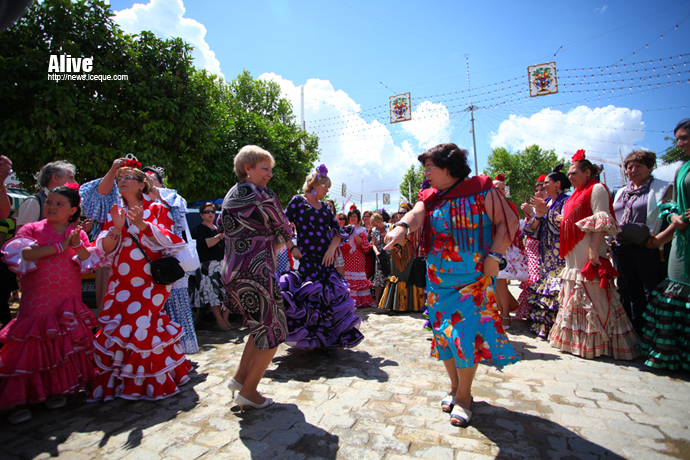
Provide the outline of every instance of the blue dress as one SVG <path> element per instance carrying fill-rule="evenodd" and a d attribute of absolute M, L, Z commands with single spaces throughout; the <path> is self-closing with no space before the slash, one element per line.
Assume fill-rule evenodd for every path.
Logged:
<path fill-rule="evenodd" d="M 460 198 L 440 201 L 426 212 L 431 212 L 430 219 L 431 250 L 427 258 L 428 313 L 433 335 L 431 355 L 442 361 L 454 358 L 456 368 L 468 368 L 479 362 L 493 363 L 501 366 L 519 361 L 505 334 L 495 296 L 495 278 L 483 274 L 483 260 L 492 243 L 492 224 L 484 208 L 484 200 L 488 191 Z M 460 244 L 452 237 L 460 231 L 469 235 L 467 244 Z"/>

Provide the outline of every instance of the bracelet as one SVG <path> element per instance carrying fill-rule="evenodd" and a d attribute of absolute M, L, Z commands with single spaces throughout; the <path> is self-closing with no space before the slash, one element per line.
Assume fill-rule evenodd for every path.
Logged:
<path fill-rule="evenodd" d="M 504 257 L 502 254 L 490 251 L 488 251 L 487 254 L 487 256 L 492 258 L 500 262 Z"/>
<path fill-rule="evenodd" d="M 56 250 L 56 254 L 59 254 L 63 252 L 64 250 L 63 246 L 59 243 L 55 243 L 54 246 Z"/>
<path fill-rule="evenodd" d="M 289 249 L 290 254 L 291 253 L 293 252 L 293 248 L 294 249 L 298 246 L 294 245 Z"/>
<path fill-rule="evenodd" d="M 402 226 L 405 227 L 407 232 L 405 236 L 409 235 L 410 231 L 410 227 L 407 223 L 400 221 L 393 225 L 393 229 L 394 228 L 398 226 Z"/>
<path fill-rule="evenodd" d="M 84 247 L 83 243 L 80 240 L 80 242 L 77 246 L 71 245 L 72 249 L 76 251 Z"/>
<path fill-rule="evenodd" d="M 108 236 L 110 239 L 117 240 L 120 238 L 118 237 L 122 234 L 116 234 L 111 230 L 108 232 Z"/>

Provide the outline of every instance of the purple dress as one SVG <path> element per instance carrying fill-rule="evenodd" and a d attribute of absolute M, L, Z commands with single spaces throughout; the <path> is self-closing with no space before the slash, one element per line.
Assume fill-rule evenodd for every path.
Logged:
<path fill-rule="evenodd" d="M 276 244 L 283 244 L 291 239 L 292 233 L 275 193 L 267 188 L 259 188 L 246 181 L 241 181 L 232 187 L 226 195 L 222 206 L 221 223 L 225 238 L 225 255 L 222 267 L 223 281 L 227 291 L 229 304 L 239 308 L 259 350 L 274 348 L 287 339 L 287 330 L 282 297 L 276 280 L 275 253 Z"/>
<path fill-rule="evenodd" d="M 530 307 L 529 318 L 533 321 L 529 329 L 542 338 L 547 338 L 556 318 L 560 305 L 558 299 L 561 289 L 561 281 L 559 277 L 561 272 L 565 266 L 565 260 L 560 257 L 560 231 L 562 216 L 562 209 L 569 196 L 562 192 L 549 207 L 547 213 L 541 218 L 539 227 L 535 230 L 528 229 L 533 220 L 528 221 L 524 234 L 539 241 L 540 275 L 539 279 L 528 288 L 530 294 L 526 301 Z M 550 201 L 552 197 L 548 197 L 546 201 Z"/>
<path fill-rule="evenodd" d="M 282 290 L 289 333 L 287 343 L 298 348 L 331 347 L 355 347 L 365 338 L 358 329 L 361 320 L 355 313 L 355 301 L 351 298 L 348 284 L 332 265 L 327 267 L 322 264 L 322 260 L 334 236 L 339 235 L 345 243 L 355 228 L 349 226 L 341 228 L 337 220 L 329 208 L 324 203 L 318 210 L 309 205 L 302 196 L 294 196 L 286 208 L 286 215 L 296 228 L 298 236 L 297 244 L 303 256 L 299 261 L 299 269 L 280 275 L 280 286 Z"/>

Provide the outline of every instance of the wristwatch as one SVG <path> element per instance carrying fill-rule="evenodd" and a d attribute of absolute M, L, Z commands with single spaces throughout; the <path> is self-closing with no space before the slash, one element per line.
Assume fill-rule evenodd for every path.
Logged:
<path fill-rule="evenodd" d="M 410 231 L 410 228 L 408 224 L 404 222 L 400 221 L 393 225 L 393 229 L 394 228 L 398 226 L 402 226 L 405 227 L 407 232 L 406 235 L 409 235 Z"/>

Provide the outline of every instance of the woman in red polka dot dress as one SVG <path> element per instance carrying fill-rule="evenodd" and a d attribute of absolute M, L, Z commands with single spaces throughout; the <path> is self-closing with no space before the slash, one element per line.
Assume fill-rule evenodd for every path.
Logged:
<path fill-rule="evenodd" d="M 373 283 L 367 279 L 365 271 L 365 253 L 371 249 L 371 245 L 367 238 L 367 232 L 362 223 L 360 211 L 353 204 L 348 214 L 348 223 L 356 229 L 348 242 L 344 244 L 341 248 L 345 264 L 345 270 L 344 277 L 348 281 L 350 289 L 350 295 L 355 301 L 356 308 L 374 306 L 374 300 L 371 294 Z"/>
<path fill-rule="evenodd" d="M 163 308 L 172 286 L 156 284 L 151 276 L 150 265 L 133 240 L 135 236 L 152 261 L 184 248 L 185 242 L 172 232 L 173 219 L 169 210 L 163 203 L 152 201 L 147 194 L 149 186 L 144 173 L 137 169 L 120 168 L 115 179 L 126 206 L 121 208 L 114 204 L 96 243 L 112 266 L 103 308 L 99 320 L 103 326 L 95 342 L 95 361 L 100 371 L 97 380 L 89 394 L 88 401 L 111 400 L 117 397 L 133 400 L 159 400 L 178 393 L 178 386 L 187 382 L 191 365 L 187 362 L 179 341 L 183 333 L 180 325 L 170 320 Z"/>

